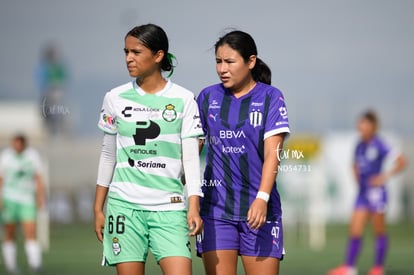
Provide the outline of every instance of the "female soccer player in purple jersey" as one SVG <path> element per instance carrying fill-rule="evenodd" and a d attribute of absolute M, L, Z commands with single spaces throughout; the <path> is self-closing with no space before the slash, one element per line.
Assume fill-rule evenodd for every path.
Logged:
<path fill-rule="evenodd" d="M 258 58 L 255 42 L 249 34 L 241 31 L 232 31 L 219 39 L 215 44 L 216 68 L 221 83 L 205 88 L 197 99 L 200 111 L 200 116 L 207 143 L 207 158 L 203 184 L 204 198 L 201 202 L 201 213 L 204 223 L 204 233 L 198 236 L 197 245 L 198 253 L 202 255 L 206 273 L 210 275 L 215 274 L 232 275 L 237 273 L 237 261 L 240 254 L 246 274 L 278 274 L 279 262 L 283 257 L 284 252 L 283 245 L 282 215 L 280 199 L 275 182 L 279 161 L 277 153 L 282 149 L 284 138 L 289 132 L 289 127 L 287 111 L 282 93 L 276 88 L 270 85 L 271 73 L 266 64 Z"/>
<path fill-rule="evenodd" d="M 366 111 L 360 118 L 358 122 L 358 130 L 360 134 L 360 140 L 355 150 L 354 167 L 355 178 L 359 186 L 359 190 L 350 224 L 348 246 L 344 264 L 328 272 L 328 275 L 351 275 L 358 274 L 355 266 L 361 245 L 361 239 L 367 220 L 371 220 L 376 239 L 375 244 L 375 260 L 374 265 L 369 271 L 368 275 L 381 275 L 385 273 L 383 267 L 388 244 L 385 223 L 385 214 L 387 199 L 387 193 L 385 187 L 385 183 L 389 178 L 402 170 L 406 165 L 405 157 L 392 151 L 377 135 L 378 125 L 378 120 L 376 114 L 371 111 Z M 395 162 L 394 166 L 388 171 L 382 171 L 382 166 L 386 158 L 391 155 Z"/>

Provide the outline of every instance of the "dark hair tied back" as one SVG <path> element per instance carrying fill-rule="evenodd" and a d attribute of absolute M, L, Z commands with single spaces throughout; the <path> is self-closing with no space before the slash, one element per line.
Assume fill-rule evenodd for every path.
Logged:
<path fill-rule="evenodd" d="M 175 58 L 172 54 L 168 53 L 169 45 L 168 38 L 164 30 L 160 27 L 154 24 L 148 24 L 135 27 L 128 32 L 126 36 L 132 36 L 140 40 L 142 44 L 153 52 L 154 54 L 161 50 L 164 52 L 164 56 L 161 62 L 161 69 L 164 71 L 171 71 L 168 77 L 171 76 L 174 67 L 173 62 Z M 170 57 L 173 56 L 174 58 Z"/>
<path fill-rule="evenodd" d="M 376 127 L 380 126 L 379 125 L 379 121 L 377 113 L 373 110 L 366 110 L 361 116 L 361 118 L 366 120 L 373 124 Z"/>
<path fill-rule="evenodd" d="M 248 61 L 252 55 L 256 55 L 256 63 L 254 67 L 251 72 L 252 76 L 255 81 L 264 83 L 271 84 L 271 71 L 269 67 L 259 58 L 257 58 L 257 48 L 254 40 L 248 33 L 241 31 L 236 30 L 230 32 L 219 38 L 215 45 L 215 53 L 220 46 L 227 45 L 234 50 L 236 50 L 243 58 L 245 62 L 249 62 Z"/>

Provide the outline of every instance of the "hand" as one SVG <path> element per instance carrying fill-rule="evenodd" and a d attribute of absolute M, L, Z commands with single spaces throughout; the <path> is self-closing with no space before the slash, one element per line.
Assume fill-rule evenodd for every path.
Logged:
<path fill-rule="evenodd" d="M 196 236 L 196 235 L 201 233 L 203 228 L 203 222 L 199 214 L 199 211 L 193 210 L 189 210 L 187 215 L 187 219 L 188 225 L 190 231 L 189 235 L 192 236 Z"/>
<path fill-rule="evenodd" d="M 258 229 L 266 222 L 267 212 L 267 202 L 262 199 L 256 198 L 251 204 L 247 214 L 247 221 L 249 225 L 253 230 L 257 230 Z"/>
<path fill-rule="evenodd" d="M 101 243 L 103 240 L 103 233 L 105 221 L 105 216 L 103 212 L 101 211 L 96 213 L 95 214 L 95 232 L 98 239 Z"/>
<path fill-rule="evenodd" d="M 369 181 L 369 182 L 371 186 L 375 186 L 380 187 L 378 186 L 383 186 L 388 179 L 387 175 L 385 174 L 379 174 L 372 176 Z"/>

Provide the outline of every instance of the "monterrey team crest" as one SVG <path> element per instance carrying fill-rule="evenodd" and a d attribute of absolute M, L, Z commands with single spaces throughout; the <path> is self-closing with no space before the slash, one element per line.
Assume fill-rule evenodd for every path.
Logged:
<path fill-rule="evenodd" d="M 261 110 L 255 110 L 253 109 L 252 113 L 251 111 L 249 116 L 250 120 L 250 126 L 251 124 L 254 128 L 262 125 L 262 120 L 263 116 L 262 112 L 259 111 Z"/>
<path fill-rule="evenodd" d="M 163 119 L 168 122 L 170 122 L 174 121 L 177 117 L 177 112 L 175 110 L 175 106 L 171 104 L 169 104 L 164 107 L 166 107 L 162 114 Z"/>

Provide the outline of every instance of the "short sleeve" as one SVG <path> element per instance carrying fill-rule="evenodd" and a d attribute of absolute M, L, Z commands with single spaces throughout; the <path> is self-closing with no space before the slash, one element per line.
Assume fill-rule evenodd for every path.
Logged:
<path fill-rule="evenodd" d="M 396 159 L 399 154 L 398 151 L 390 147 L 387 143 L 382 140 L 380 140 L 378 148 L 379 152 L 381 158 L 385 158 L 388 157 L 391 159 Z"/>
<path fill-rule="evenodd" d="M 270 101 L 267 114 L 265 125 L 264 139 L 265 139 L 271 136 L 277 135 L 283 133 L 289 134 L 290 132 L 289 125 L 287 108 L 282 94 L 277 90 L 270 95 Z"/>
<path fill-rule="evenodd" d="M 384 142 L 382 142 L 381 150 L 381 154 L 384 156 L 388 155 L 392 150 L 390 146 L 386 143 Z"/>
<path fill-rule="evenodd" d="M 198 107 L 196 102 L 194 98 L 193 97 L 186 99 L 186 100 L 183 112 L 183 116 L 181 132 L 181 137 L 182 139 L 194 137 L 198 137 L 203 135 L 202 126 L 200 121 L 200 117 Z"/>
<path fill-rule="evenodd" d="M 112 107 L 110 93 L 107 93 L 104 98 L 98 122 L 98 127 L 103 131 L 106 133 L 111 134 L 116 134 L 117 132 L 117 126 L 115 122 L 115 115 L 114 111 Z"/>
<path fill-rule="evenodd" d="M 37 174 L 43 174 L 43 167 L 42 160 L 40 156 L 36 150 L 32 149 L 31 148 L 30 154 L 31 160 L 32 160 L 36 175 Z"/>
<path fill-rule="evenodd" d="M 4 161 L 5 157 L 5 151 L 4 151 L 0 153 L 0 177 L 4 177 L 4 171 L 5 159 Z"/>
<path fill-rule="evenodd" d="M 206 103 L 205 102 L 204 92 L 201 92 L 197 98 L 197 103 L 200 115 L 200 120 L 204 134 L 205 136 L 207 133 L 207 126 L 206 115 L 204 111 L 205 108 L 203 107 Z"/>

